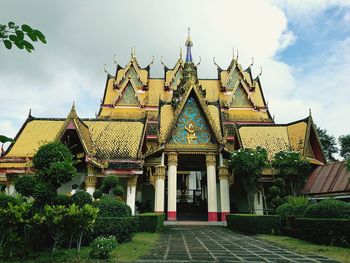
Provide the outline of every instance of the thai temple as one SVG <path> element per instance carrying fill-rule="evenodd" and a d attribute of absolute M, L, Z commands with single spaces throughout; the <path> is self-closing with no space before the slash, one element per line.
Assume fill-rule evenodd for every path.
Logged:
<path fill-rule="evenodd" d="M 186 58 L 180 55 L 174 67 L 170 68 L 164 65 L 164 78 L 150 78 L 151 64 L 141 68 L 133 50 L 128 64 L 124 67 L 117 64 L 114 76 L 107 74 L 103 98 L 96 118 L 79 118 L 74 104 L 66 118 L 48 118 L 32 117 L 31 112 L 14 140 L 0 160 L 0 184 L 6 184 L 6 191 L 11 194 L 14 190 L 13 181 L 18 176 L 35 173 L 31 167 L 31 160 L 40 145 L 53 141 L 61 141 L 69 147 L 78 161 L 77 167 L 79 175 L 58 190 L 63 193 L 69 193 L 73 184 L 77 184 L 91 194 L 100 186 L 104 178 L 109 175 L 118 175 L 125 189 L 126 201 L 134 213 L 138 213 L 142 206 L 149 206 L 152 211 L 166 214 L 169 221 L 183 220 L 225 221 L 227 213 L 248 212 L 248 202 L 242 183 L 234 177 L 229 165 L 229 160 L 233 151 L 243 148 L 255 148 L 259 146 L 266 148 L 270 157 L 282 150 L 290 150 L 297 151 L 316 168 L 327 163 L 310 113 L 306 118 L 286 124 L 276 124 L 270 114 L 258 76 L 253 78 L 250 66 L 244 70 L 238 62 L 238 58 L 233 58 L 228 68 L 224 69 L 217 65 L 217 79 L 200 79 L 197 75 L 197 67 L 192 58 L 192 41 L 189 34 L 186 43 Z M 254 205 L 256 213 L 262 214 L 266 206 L 264 192 L 272 183 L 273 177 L 268 172 L 261 178 L 262 190 L 255 195 Z"/>

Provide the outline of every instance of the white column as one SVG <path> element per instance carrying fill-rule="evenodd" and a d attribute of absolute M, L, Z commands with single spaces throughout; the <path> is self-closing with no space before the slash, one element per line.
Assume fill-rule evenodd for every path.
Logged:
<path fill-rule="evenodd" d="M 257 192 L 256 194 L 255 192 L 254 199 L 254 208 L 255 214 L 259 215 L 263 215 L 264 213 L 263 200 L 262 196 L 263 197 L 261 192 Z"/>
<path fill-rule="evenodd" d="M 133 215 L 135 215 L 135 206 L 136 194 L 137 176 L 135 175 L 131 175 L 128 180 L 127 185 L 127 205 L 131 208 L 132 214 Z"/>
<path fill-rule="evenodd" d="M 221 212 L 221 219 L 222 221 L 226 221 L 226 215 L 230 213 L 230 205 L 229 186 L 229 174 L 228 167 L 224 166 L 220 166 L 219 169 L 220 190 Z"/>
<path fill-rule="evenodd" d="M 177 160 L 178 154 L 175 152 L 169 152 L 168 155 L 168 205 L 167 216 L 169 221 L 175 221 L 176 219 L 176 201 L 177 181 Z"/>
<path fill-rule="evenodd" d="M 207 179 L 208 199 L 208 221 L 217 221 L 217 201 L 216 180 L 216 155 L 213 153 L 209 153 L 206 155 L 207 175 Z"/>
<path fill-rule="evenodd" d="M 96 180 L 97 180 L 95 175 L 94 175 L 91 174 L 86 177 L 86 192 L 90 194 L 92 197 L 94 192 L 95 191 L 96 185 Z"/>
<path fill-rule="evenodd" d="M 159 213 L 164 213 L 164 193 L 165 185 L 164 187 L 165 171 L 165 166 L 163 165 L 159 165 L 155 167 L 155 175 L 154 173 L 155 181 L 154 185 L 155 189 L 155 195 L 154 212 Z"/>

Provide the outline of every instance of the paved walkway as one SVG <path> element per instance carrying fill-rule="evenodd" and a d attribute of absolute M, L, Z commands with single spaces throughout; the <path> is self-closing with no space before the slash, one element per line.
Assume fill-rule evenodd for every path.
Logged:
<path fill-rule="evenodd" d="M 172 226 L 162 234 L 157 246 L 152 250 L 150 255 L 144 257 L 138 262 L 320 262 L 324 263 L 339 262 L 319 255 L 313 255 L 307 256 L 295 253 L 254 237 L 239 234 L 222 227 L 214 226 Z"/>

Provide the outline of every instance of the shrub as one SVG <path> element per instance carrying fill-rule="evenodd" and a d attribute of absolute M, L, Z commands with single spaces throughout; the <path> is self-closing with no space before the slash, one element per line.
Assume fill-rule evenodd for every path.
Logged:
<path fill-rule="evenodd" d="M 147 214 L 136 215 L 137 221 L 137 226 L 136 231 L 139 232 L 152 232 L 150 233 L 162 231 L 163 227 L 165 218 L 165 214 L 149 213 L 145 213 Z"/>
<path fill-rule="evenodd" d="M 346 219 L 350 219 L 350 204 L 345 202 L 333 199 L 326 199 L 317 203 L 310 205 L 305 212 L 305 217 L 310 218 L 331 218 L 338 219 L 342 218 Z"/>
<path fill-rule="evenodd" d="M 276 214 L 280 216 L 282 221 L 283 226 L 284 225 L 286 224 L 286 220 L 288 216 L 300 217 L 304 216 L 305 212 L 309 205 L 309 201 L 308 198 L 301 196 L 296 197 L 290 196 L 287 199 L 287 203 L 284 204 L 280 206 L 276 209 Z"/>
<path fill-rule="evenodd" d="M 231 214 L 226 216 L 227 223 L 227 227 L 232 230 L 240 232 L 247 234 L 266 234 L 279 233 L 281 228 L 281 221 L 279 216 L 271 215 L 264 215 L 242 214 Z"/>
<path fill-rule="evenodd" d="M 101 189 L 102 192 L 107 194 L 113 188 L 119 185 L 119 178 L 116 176 L 111 175 L 111 176 L 106 177 L 104 181 L 103 182 Z"/>
<path fill-rule="evenodd" d="M 109 253 L 117 246 L 117 242 L 115 237 L 114 236 L 111 236 L 107 237 L 99 237 L 94 240 L 91 245 L 92 250 L 90 252 L 89 257 L 93 259 L 107 259 L 111 256 L 110 255 Z"/>
<path fill-rule="evenodd" d="M 22 176 L 17 178 L 14 182 L 15 190 L 19 193 L 24 196 L 29 197 L 33 195 L 33 190 L 35 186 L 37 183 L 37 179 L 33 176 L 25 175 L 27 176 Z"/>
<path fill-rule="evenodd" d="M 81 207 L 85 205 L 86 204 L 92 204 L 93 202 L 92 198 L 90 194 L 84 191 L 79 191 L 72 195 L 71 199 L 73 203 Z"/>
<path fill-rule="evenodd" d="M 53 205 L 62 205 L 66 207 L 70 206 L 72 204 L 72 200 L 71 197 L 67 196 L 67 195 L 60 194 L 56 196 L 53 200 Z"/>
<path fill-rule="evenodd" d="M 16 205 L 20 203 L 21 201 L 18 197 L 12 196 L 5 193 L 0 192 L 0 208 L 4 208 L 8 207 L 8 203 L 10 203 L 14 205 Z"/>
<path fill-rule="evenodd" d="M 131 215 L 131 209 L 129 206 L 113 197 L 109 196 L 103 196 L 100 201 L 94 203 L 94 206 L 100 209 L 99 217 L 130 217 Z"/>
<path fill-rule="evenodd" d="M 93 196 L 95 199 L 100 199 L 101 198 L 103 194 L 101 190 L 98 189 L 94 191 Z"/>
<path fill-rule="evenodd" d="M 335 245 L 349 247 L 350 245 L 350 219 L 329 219 L 307 218 L 300 218 L 296 220 L 296 225 L 300 230 L 300 238 L 319 244 L 331 245 Z"/>
<path fill-rule="evenodd" d="M 121 196 L 120 197 L 124 196 L 124 188 L 121 186 L 119 185 L 113 188 L 113 194 L 117 196 Z"/>
<path fill-rule="evenodd" d="M 121 218 L 115 217 L 98 217 L 94 225 L 92 232 L 90 236 L 93 237 L 97 237 L 102 236 L 107 237 L 111 235 L 115 237 L 119 243 L 130 242 L 135 231 L 135 225 L 138 223 L 134 217 L 125 217 Z"/>

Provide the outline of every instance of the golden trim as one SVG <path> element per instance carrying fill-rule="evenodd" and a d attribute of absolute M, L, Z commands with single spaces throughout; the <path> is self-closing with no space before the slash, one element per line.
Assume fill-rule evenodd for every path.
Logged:
<path fill-rule="evenodd" d="M 163 165 L 157 165 L 156 167 L 155 165 L 155 170 L 154 177 L 157 179 L 164 179 L 165 177 L 165 171 L 166 167 Z"/>
<path fill-rule="evenodd" d="M 215 166 L 216 164 L 216 154 L 214 153 L 207 153 L 206 156 L 206 166 Z"/>
<path fill-rule="evenodd" d="M 127 185 L 129 187 L 136 187 L 137 183 L 138 176 L 136 175 L 132 175 L 134 176 L 130 176 L 128 180 Z"/>
<path fill-rule="evenodd" d="M 97 177 L 94 175 L 88 175 L 86 179 L 86 188 L 94 188 L 96 187 Z"/>
<path fill-rule="evenodd" d="M 176 152 L 169 152 L 167 153 L 168 157 L 168 165 L 170 166 L 172 165 L 177 166 L 178 164 L 178 153 Z"/>

